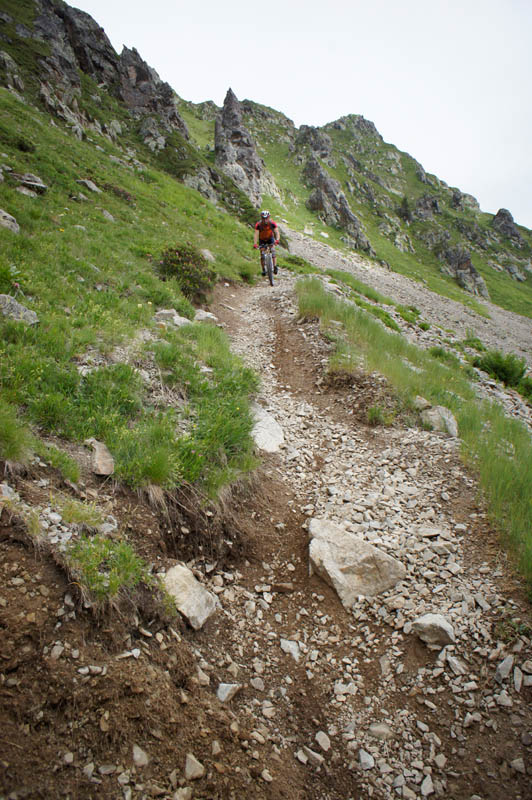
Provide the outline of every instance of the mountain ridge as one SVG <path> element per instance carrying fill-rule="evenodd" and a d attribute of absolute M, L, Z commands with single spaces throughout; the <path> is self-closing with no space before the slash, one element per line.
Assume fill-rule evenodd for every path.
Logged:
<path fill-rule="evenodd" d="M 103 29 L 87 13 L 71 8 L 61 0 L 24 0 L 18 5 L 9 0 L 0 20 L 3 41 L 0 62 L 0 81 L 12 91 L 22 92 L 70 126 L 75 135 L 83 137 L 85 130 L 94 130 L 125 144 L 132 134 L 150 149 L 160 164 L 212 202 L 221 204 L 251 223 L 256 206 L 266 203 L 300 230 L 321 224 L 336 246 L 359 249 L 395 270 L 427 282 L 435 291 L 452 292 L 450 280 L 473 297 L 489 299 L 519 313 L 532 316 L 532 232 L 514 223 L 511 213 L 502 208 L 496 216 L 482 212 L 475 198 L 429 173 L 411 155 L 384 141 L 374 124 L 359 114 L 348 114 L 322 126 L 295 125 L 286 115 L 250 100 L 238 101 L 230 89 L 222 109 L 209 100 L 196 105 L 182 99 L 142 58 L 133 47 L 116 54 Z M 250 180 L 240 152 L 222 156 L 221 133 L 213 130 L 230 99 L 241 118 L 228 137 L 248 137 L 248 162 L 255 160 L 255 176 Z M 117 101 L 123 106 L 122 119 L 113 121 Z"/>

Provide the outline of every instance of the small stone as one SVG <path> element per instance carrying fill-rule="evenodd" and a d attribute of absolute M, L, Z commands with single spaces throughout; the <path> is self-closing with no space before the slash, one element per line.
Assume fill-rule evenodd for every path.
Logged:
<path fill-rule="evenodd" d="M 221 683 L 218 688 L 217 693 L 218 699 L 222 702 L 229 702 L 237 693 L 242 687 L 242 684 L 237 684 Z"/>
<path fill-rule="evenodd" d="M 93 762 L 89 762 L 83 769 L 83 773 L 89 780 L 91 779 L 94 772 L 95 766 Z"/>
<path fill-rule="evenodd" d="M 71 752 L 66 752 L 63 757 L 64 762 L 69 765 L 73 763 L 74 759 L 74 754 Z"/>
<path fill-rule="evenodd" d="M 320 754 L 306 746 L 302 748 L 304 754 L 308 759 L 311 764 L 315 766 L 321 766 L 324 762 L 324 757 Z"/>
<path fill-rule="evenodd" d="M 385 741 L 393 738 L 394 734 L 391 728 L 385 723 L 372 723 L 369 728 L 368 732 L 370 736 Z"/>
<path fill-rule="evenodd" d="M 139 746 L 135 744 L 133 747 L 133 758 L 134 762 L 137 767 L 144 767 L 148 765 L 149 761 L 149 757 L 145 751 Z"/>
<path fill-rule="evenodd" d="M 191 787 L 182 787 L 175 792 L 173 796 L 173 800 L 192 800 L 193 795 L 193 791 Z"/>
<path fill-rule="evenodd" d="M 516 771 L 522 774 L 526 774 L 526 768 L 524 763 L 524 759 L 521 757 L 519 757 L 510 762 L 510 766 Z"/>
<path fill-rule="evenodd" d="M 267 770 L 266 768 L 262 770 L 261 775 L 262 779 L 267 782 L 272 782 L 273 778 L 271 774 L 268 769 Z"/>
<path fill-rule="evenodd" d="M 509 655 L 498 665 L 496 670 L 495 679 L 498 683 L 502 684 L 508 677 L 510 673 L 513 666 L 514 661 L 514 657 L 511 655 Z"/>
<path fill-rule="evenodd" d="M 52 649 L 50 655 L 51 659 L 54 660 L 58 660 L 61 656 L 65 649 L 63 645 L 61 644 L 56 644 Z"/>
<path fill-rule="evenodd" d="M 375 762 L 374 757 L 369 753 L 363 749 L 359 749 L 359 759 L 360 765 L 363 770 L 369 770 L 374 768 Z"/>
<path fill-rule="evenodd" d="M 423 797 L 428 797 L 429 795 L 434 793 L 434 788 L 431 776 L 427 775 L 423 781 L 421 785 L 421 793 Z"/>
<path fill-rule="evenodd" d="M 193 754 L 188 753 L 186 756 L 185 769 L 185 778 L 188 780 L 196 780 L 202 778 L 205 773 L 205 769 L 203 765 L 197 760 Z"/>
<path fill-rule="evenodd" d="M 291 655 L 296 662 L 299 662 L 300 653 L 299 644 L 297 641 L 293 640 L 281 639 L 280 642 L 280 646 L 283 651 L 284 652 Z"/>
<path fill-rule="evenodd" d="M 451 625 L 442 615 L 429 613 L 415 619 L 412 624 L 412 628 L 423 641 L 429 644 L 440 644 L 444 645 L 454 643 L 455 641 L 454 631 Z"/>
<path fill-rule="evenodd" d="M 327 753 L 330 748 L 331 744 L 328 735 L 322 731 L 318 731 L 315 737 L 315 739 L 323 751 Z"/>

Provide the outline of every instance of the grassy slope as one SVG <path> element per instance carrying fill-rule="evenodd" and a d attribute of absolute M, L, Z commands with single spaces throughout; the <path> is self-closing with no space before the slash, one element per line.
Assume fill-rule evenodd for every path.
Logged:
<path fill-rule="evenodd" d="M 0 123 L 0 146 L 3 162 L 19 173 L 30 172 L 39 175 L 49 188 L 45 195 L 33 199 L 20 194 L 8 174 L 0 187 L 0 207 L 18 219 L 20 235 L 0 228 L 0 292 L 13 292 L 15 282 L 21 285 L 18 299 L 38 313 L 41 325 L 30 330 L 2 318 L 1 394 L 4 399 L 16 405 L 39 430 L 56 432 L 77 440 L 95 434 L 111 444 L 118 459 L 118 471 L 132 483 L 157 482 L 168 485 L 172 475 L 189 478 L 200 474 L 181 445 L 172 453 L 167 452 L 168 471 L 153 469 L 150 474 L 127 474 L 126 464 L 146 441 L 146 428 L 157 418 L 157 411 L 143 409 L 143 392 L 133 374 L 113 372 L 106 379 L 124 400 L 119 411 L 101 400 L 104 388 L 80 380 L 75 364 L 92 348 L 104 354 L 120 342 L 131 339 L 139 328 L 150 328 L 156 307 L 174 307 L 187 316 L 194 312 L 175 282 L 159 280 L 156 271 L 158 255 L 168 246 L 186 242 L 199 248 L 208 247 L 216 259 L 214 266 L 221 277 L 232 279 L 249 278 L 257 268 L 250 247 L 250 229 L 152 165 L 141 171 L 114 163 L 108 156 L 124 157 L 124 152 L 104 137 L 92 133 L 87 141 L 80 141 L 60 126 L 51 125 L 49 117 L 0 89 L 3 114 Z M 186 412 L 191 421 L 201 404 L 202 420 L 217 410 L 204 403 L 206 392 Z M 228 392 L 235 403 L 240 403 L 245 383 L 251 391 L 254 383 L 247 378 Z M 104 191 L 94 195 L 75 181 L 89 177 Z M 243 404 L 246 432 L 240 441 L 243 451 L 248 452 L 249 418 Z M 134 424 L 139 430 L 136 444 L 121 435 Z M 21 151 L 17 143 L 33 141 L 35 152 Z M 103 209 L 113 214 L 114 223 L 105 218 Z M 82 189 L 87 201 L 74 200 Z M 76 413 L 85 417 L 74 424 Z M 211 446 L 218 447 L 209 431 Z"/>

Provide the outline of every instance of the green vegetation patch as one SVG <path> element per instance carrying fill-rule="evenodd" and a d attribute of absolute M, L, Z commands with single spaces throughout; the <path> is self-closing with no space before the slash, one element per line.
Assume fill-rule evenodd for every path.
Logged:
<path fill-rule="evenodd" d="M 40 176 L 49 189 L 37 198 L 23 197 L 9 178 L 0 184 L 0 205 L 18 220 L 20 235 L 0 228 L 0 292 L 10 294 L 38 315 L 39 324 L 31 327 L 0 316 L 0 399 L 11 412 L 3 416 L 2 458 L 16 459 L 35 453 L 70 480 L 79 480 L 79 467 L 60 447 L 61 438 L 77 442 L 93 437 L 106 443 L 115 461 L 115 477 L 137 488 L 154 483 L 168 489 L 196 478 L 203 487 L 219 487 L 251 462 L 249 399 L 242 388 L 220 391 L 235 382 L 238 369 L 228 361 L 210 381 L 216 386 L 208 403 L 186 385 L 187 375 L 200 369 L 196 347 L 183 342 L 188 358 L 174 362 L 171 379 L 187 398 L 183 407 L 165 409 L 151 402 L 139 371 L 124 363 L 113 363 L 114 348 L 132 349 L 132 360 L 140 355 L 146 329 L 163 336 L 153 317 L 158 308 L 172 308 L 190 320 L 196 313 L 189 296 L 197 300 L 217 279 L 252 280 L 258 268 L 251 251 L 252 229 L 161 169 L 163 165 L 136 137 L 133 123 L 125 119 L 111 94 L 105 102 L 105 119 L 117 118 L 124 129 L 120 144 L 135 149 L 135 162 L 125 166 L 124 151 L 93 131 L 81 142 L 60 123 L 51 127 L 49 117 L 0 88 L 4 114 L 0 122 L 0 139 L 6 162 L 18 173 L 30 172 Z M 188 286 L 175 275 L 160 275 L 157 260 L 178 241 L 193 255 L 190 265 L 206 267 L 198 253 L 206 247 L 215 258 L 208 270 L 191 272 Z M 227 199 L 226 207 L 255 219 L 255 211 L 228 178 L 215 174 L 219 193 Z M 168 156 L 186 170 L 207 164 L 203 156 L 177 137 Z M 88 177 L 103 191 L 93 194 L 77 182 Z M 100 92 L 90 81 L 83 84 L 83 94 Z M 200 449 L 195 448 L 189 432 L 201 433 Z M 28 438 L 29 425 L 38 438 Z M 104 209 L 112 215 L 114 223 L 103 215 Z M 50 434 L 55 435 L 54 446 L 48 444 Z M 229 370 L 225 383 L 221 373 Z"/>
<path fill-rule="evenodd" d="M 116 601 L 122 596 L 127 595 L 141 584 L 151 587 L 154 581 L 144 561 L 136 554 L 131 546 L 125 541 L 115 541 L 98 535 L 93 537 L 83 536 L 69 548 L 65 558 L 67 566 L 84 592 L 100 603 Z"/>
<path fill-rule="evenodd" d="M 164 278 L 168 277 L 175 278 L 180 289 L 188 300 L 199 302 L 204 302 L 215 284 L 216 272 L 210 268 L 207 260 L 197 249 L 190 245 L 181 244 L 166 249 L 162 254 L 158 262 L 158 272 Z"/>

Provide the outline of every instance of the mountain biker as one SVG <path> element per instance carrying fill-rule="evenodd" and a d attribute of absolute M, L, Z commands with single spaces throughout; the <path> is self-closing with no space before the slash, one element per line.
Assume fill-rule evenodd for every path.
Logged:
<path fill-rule="evenodd" d="M 279 244 L 279 232 L 277 224 L 271 218 L 269 211 L 263 210 L 261 213 L 261 219 L 256 223 L 254 233 L 254 249 L 260 248 L 262 275 L 265 275 L 264 250 L 266 246 L 271 245 L 272 260 L 274 269 L 274 274 L 278 273 L 276 257 L 275 251 L 273 246 Z"/>

